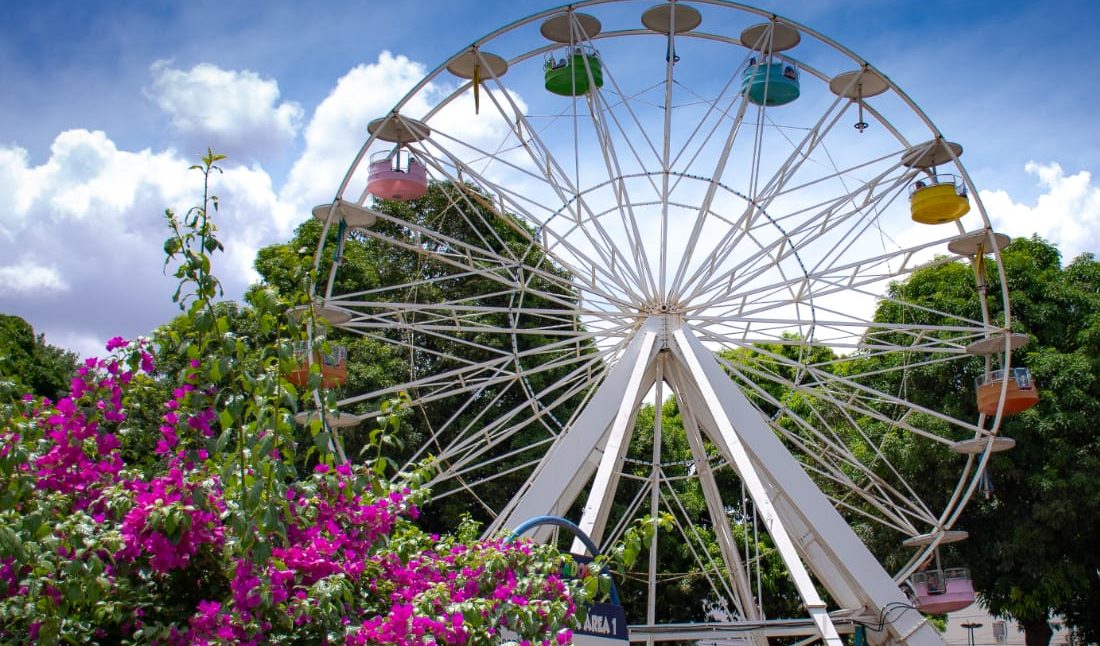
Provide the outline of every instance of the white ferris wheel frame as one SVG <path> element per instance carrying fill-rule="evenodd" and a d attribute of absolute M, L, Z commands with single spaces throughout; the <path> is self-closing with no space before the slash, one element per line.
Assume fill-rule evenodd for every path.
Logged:
<path fill-rule="evenodd" d="M 801 635 L 839 644 L 836 622 L 870 621 L 884 624 L 888 632 L 868 638 L 919 644 L 941 644 L 938 634 L 915 613 L 888 614 L 907 601 L 897 586 L 951 535 L 951 529 L 974 491 L 992 451 L 970 454 L 944 511 L 931 510 L 897 471 L 895 483 L 881 478 L 851 455 L 819 420 L 784 412 L 813 440 L 770 424 L 741 390 L 780 406 L 753 378 L 776 379 L 751 368 L 716 360 L 712 348 L 762 341 L 788 345 L 792 319 L 774 313 L 808 307 L 792 285 L 814 290 L 809 313 L 793 319 L 812 332 L 825 331 L 831 348 L 874 355 L 898 352 L 899 346 L 867 334 L 867 322 L 825 302 L 828 295 L 853 294 L 874 299 L 884 282 L 924 267 L 927 252 L 969 233 L 959 223 L 954 233 L 850 261 L 841 261 L 915 175 L 896 164 L 843 194 L 774 217 L 767 212 L 773 201 L 918 148 L 868 103 L 859 106 L 900 143 L 898 150 L 802 183 L 799 172 L 855 102 L 839 95 L 763 181 L 757 140 L 748 192 L 720 180 L 744 125 L 760 140 L 767 109 L 748 121 L 749 100 L 723 106 L 715 99 L 679 151 L 672 146 L 675 40 L 694 38 L 745 48 L 739 38 L 706 32 L 670 33 L 664 75 L 663 134 L 659 142 L 643 136 L 634 148 L 623 121 L 640 120 L 611 73 L 606 79 L 620 98 L 615 106 L 597 90 L 586 97 L 588 112 L 562 113 L 602 134 L 606 180 L 582 184 L 579 161 L 561 159 L 481 52 L 498 38 L 566 11 L 571 15 L 605 5 L 638 5 L 630 0 L 590 0 L 543 11 L 494 31 L 465 48 L 427 75 L 385 116 L 414 134 L 474 87 L 463 84 L 412 120 L 401 112 L 459 58 L 473 54 L 491 73 L 480 80 L 485 105 L 515 123 L 513 133 L 527 159 L 460 142 L 437 130 L 403 144 L 427 163 L 434 177 L 492 188 L 491 196 L 451 190 L 451 206 L 468 214 L 485 208 L 522 215 L 534 228 L 514 230 L 554 265 L 526 266 L 522 254 L 492 251 L 492 240 L 465 240 L 373 210 L 374 219 L 405 228 L 410 237 L 401 241 L 363 228 L 361 238 L 395 245 L 410 253 L 424 253 L 423 239 L 438 246 L 431 259 L 458 273 L 352 293 L 334 293 L 338 264 L 334 262 L 325 291 L 325 304 L 351 314 L 339 328 L 382 339 L 387 331 L 405 328 L 485 353 L 493 358 L 344 399 L 342 407 L 415 388 L 418 405 L 465 396 L 447 425 L 472 409 L 479 394 L 514 386 L 544 404 L 491 419 L 474 416 L 478 433 L 433 431 L 433 447 L 448 466 L 436 484 L 451 478 L 460 483 L 442 495 L 471 494 L 478 484 L 510 473 L 514 468 L 474 482 L 462 478 L 513 456 L 493 452 L 532 422 L 550 428 L 526 484 L 486 530 L 495 533 L 537 515 L 564 513 L 588 489 L 581 525 L 597 542 L 621 536 L 622 524 L 608 530 L 608 512 L 638 410 L 648 394 L 670 388 L 684 414 L 685 430 L 712 522 L 725 515 L 713 469 L 733 468 L 788 568 L 812 621 L 794 626 L 766 620 L 755 604 L 751 574 L 726 522 L 713 522 L 726 574 L 710 583 L 732 599 L 741 622 L 725 622 L 728 634 Z M 816 395 L 844 412 L 855 429 L 857 417 L 885 423 L 949 447 L 953 440 L 924 430 L 911 416 L 937 419 L 992 444 L 1003 413 L 967 422 L 828 372 L 828 365 L 800 362 L 761 348 L 768 359 L 797 371 L 783 386 Z M 1000 289 L 1002 320 L 994 325 L 983 297 L 980 320 L 959 319 L 955 325 L 876 324 L 876 328 L 912 339 L 905 351 L 927 353 L 907 369 L 957 359 L 971 343 L 1011 329 L 1007 289 Z M 920 548 L 894 578 L 886 573 L 833 506 L 863 514 L 859 505 L 826 497 L 807 473 L 845 486 Z M 832 39 L 791 20 L 752 7 L 720 0 L 696 0 L 693 5 L 731 9 L 789 25 L 885 80 L 891 92 L 924 126 L 932 147 L 944 138 L 920 108 L 887 77 Z M 384 296 L 458 278 L 477 278 L 495 284 L 508 305 L 486 306 L 471 300 L 435 303 L 398 302 Z M 704 220 L 720 220 L 730 232 L 691 263 L 669 258 L 670 209 L 698 210 L 685 248 L 692 253 L 705 234 Z M 688 146 L 701 131 L 706 142 L 719 131 L 707 118 L 735 106 L 715 122 L 733 121 L 709 178 L 678 169 L 678 160 L 705 152 Z M 657 567 L 650 562 L 648 622 L 632 626 L 632 636 L 654 641 L 715 636 L 716 627 L 661 627 L 652 620 Z M 370 136 L 345 175 L 321 233 L 322 246 L 343 202 L 369 209 L 370 195 L 351 188 L 378 136 Z M 546 205 L 485 175 L 485 159 L 556 192 L 560 206 Z M 1006 285 L 999 250 L 975 187 L 954 150 L 946 148 L 976 207 L 1001 286 Z M 655 260 L 632 209 L 655 208 L 661 213 Z M 811 453 L 810 440 L 829 449 L 829 458 L 809 463 L 795 459 L 776 434 Z M 655 448 L 649 509 L 678 502 L 664 499 L 659 448 Z M 552 369 L 567 371 L 556 390 L 535 391 L 529 380 Z M 623 29 L 584 37 L 586 45 L 632 36 L 654 36 L 647 29 Z M 706 190 L 699 203 L 676 204 L 676 189 L 702 180 Z M 717 199 L 740 197 L 748 205 L 740 215 L 720 215 L 711 209 Z M 551 42 L 509 58 L 512 67 L 545 55 L 561 45 Z M 556 419 L 558 407 L 578 396 L 585 401 L 574 417 Z M 632 200 L 626 185 L 649 183 L 655 192 L 649 200 Z M 826 84 L 833 77 L 789 55 L 804 74 Z M 513 338 L 506 350 L 468 338 L 480 334 Z M 818 241 L 836 246 L 807 262 L 798 254 Z M 540 347 L 520 350 L 515 339 L 534 334 L 551 339 Z M 877 411 L 882 402 L 904 406 L 908 412 L 896 420 Z M 841 608 L 830 613 L 813 585 L 816 578 Z M 558 323 L 540 328 L 523 327 L 520 316 L 538 316 Z M 602 191 L 619 195 L 618 202 L 601 205 L 585 199 Z M 656 153 L 659 167 L 648 172 L 641 147 Z M 426 351 L 413 341 L 388 341 L 411 353 Z M 1006 334 L 1000 365 L 1009 368 L 1012 346 Z M 551 354 L 554 362 L 527 368 L 522 362 Z M 981 253 L 971 261 L 980 268 L 978 293 L 985 294 Z M 735 251 L 755 244 L 755 253 L 735 262 Z M 508 317 L 510 324 L 485 323 L 485 315 Z M 565 352 L 584 343 L 596 349 L 587 354 Z M 782 232 L 778 239 L 757 238 L 762 229 Z M 533 297 L 557 306 L 524 306 Z M 611 145 L 617 134 L 629 144 L 624 150 Z M 574 303 L 561 295 L 573 289 L 582 296 Z M 453 151 L 461 149 L 479 158 L 468 162 Z M 760 280 L 775 270 L 781 273 L 773 283 Z M 719 451 L 718 461 L 707 453 L 705 442 Z M 624 171 L 634 159 L 642 171 Z M 799 281 L 784 273 L 793 265 Z M 555 289 L 531 287 L 539 280 Z"/>

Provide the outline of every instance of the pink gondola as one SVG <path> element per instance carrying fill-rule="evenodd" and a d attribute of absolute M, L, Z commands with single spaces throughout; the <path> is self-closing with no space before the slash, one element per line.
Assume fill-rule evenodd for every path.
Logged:
<path fill-rule="evenodd" d="M 926 614 L 943 614 L 965 608 L 975 602 L 975 594 L 969 573 L 966 568 L 951 568 L 943 570 L 930 570 L 913 574 L 909 580 L 917 609 Z"/>
<path fill-rule="evenodd" d="M 407 150 L 398 149 L 390 151 L 381 151 L 371 156 L 368 179 L 368 191 L 377 198 L 392 200 L 413 200 L 424 196 L 427 191 L 427 174 L 425 166 Z"/>

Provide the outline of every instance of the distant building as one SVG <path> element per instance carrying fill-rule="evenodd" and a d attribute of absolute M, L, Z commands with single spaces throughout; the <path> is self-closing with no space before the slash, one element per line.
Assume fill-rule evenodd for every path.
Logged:
<path fill-rule="evenodd" d="M 1022 627 L 1013 621 L 991 617 L 985 609 L 976 603 L 962 610 L 948 614 L 947 626 L 943 638 L 948 646 L 1024 646 L 1025 642 L 1025 635 Z M 1058 620 L 1053 620 L 1050 625 L 1055 629 L 1049 646 L 1069 646 L 1073 644 L 1071 631 L 1067 630 Z M 969 630 L 962 624 L 981 624 L 973 629 L 973 642 L 970 641 Z"/>

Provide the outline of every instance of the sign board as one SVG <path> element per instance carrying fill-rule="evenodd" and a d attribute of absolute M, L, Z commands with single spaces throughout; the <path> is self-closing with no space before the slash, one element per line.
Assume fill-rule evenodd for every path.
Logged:
<path fill-rule="evenodd" d="M 620 605 L 608 603 L 598 603 L 591 605 L 588 609 L 587 615 L 580 629 L 574 630 L 573 643 L 577 646 L 608 646 L 628 643 L 628 628 L 624 609 Z"/>
<path fill-rule="evenodd" d="M 611 603 L 596 603 L 588 606 L 586 616 L 579 629 L 573 630 L 573 643 L 577 646 L 621 646 L 629 643 L 628 628 L 624 609 L 620 606 L 617 591 L 612 580 L 610 592 Z M 563 518 L 555 516 L 539 516 L 521 523 L 508 538 L 509 542 L 530 528 L 542 525 L 550 525 L 567 529 L 582 542 L 591 554 L 598 555 L 599 551 L 590 538 L 575 524 Z M 562 577 L 584 577 L 592 561 L 592 557 L 573 554 L 573 560 L 578 567 L 563 567 Z M 512 635 L 509 631 L 502 631 L 502 638 L 509 639 Z"/>

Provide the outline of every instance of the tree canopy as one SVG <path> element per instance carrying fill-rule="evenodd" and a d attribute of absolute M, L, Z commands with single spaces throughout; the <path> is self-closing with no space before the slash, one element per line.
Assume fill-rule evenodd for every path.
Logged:
<path fill-rule="evenodd" d="M 0 642 L 20 644 L 95 643 L 207 644 L 212 643 L 497 644 L 505 627 L 520 641 L 568 643 L 578 607 L 598 595 L 604 577 L 590 572 L 572 579 L 561 576 L 571 560 L 552 547 L 498 537 L 481 541 L 475 523 L 461 523 L 445 534 L 431 534 L 415 524 L 426 496 L 424 467 L 396 473 L 384 452 L 401 427 L 401 406 L 386 406 L 367 439 L 368 455 L 352 464 L 342 461 L 317 422 L 302 428 L 292 420 L 322 379 L 314 363 L 306 389 L 285 376 L 300 360 L 295 345 L 311 332 L 286 320 L 286 303 L 271 289 L 258 289 L 245 310 L 213 302 L 220 292 L 210 259 L 220 247 L 212 217 L 219 204 L 208 188 L 221 156 L 210 152 L 196 168 L 204 175 L 202 202 L 182 216 L 166 212 L 171 235 L 164 248 L 179 283 L 175 299 L 185 314 L 160 332 L 157 344 L 114 338 L 107 344 L 108 358 L 86 360 L 71 377 L 71 392 L 55 401 L 32 396 L 0 401 Z"/>
<path fill-rule="evenodd" d="M 1037 406 L 1004 420 L 1000 433 L 1017 441 L 1015 449 L 992 457 L 987 468 L 995 488 L 992 497 L 972 500 L 957 526 L 969 532 L 969 539 L 953 547 L 951 554 L 970 569 L 980 599 L 994 615 L 1013 617 L 1026 628 L 1029 644 L 1047 643 L 1050 637 L 1049 618 L 1061 614 L 1085 635 L 1097 635 L 1100 616 L 1087 610 L 1096 605 L 1097 574 L 1100 562 L 1092 543 L 1100 534 L 1100 439 L 1095 421 L 1100 413 L 1100 265 L 1091 254 L 1082 255 L 1063 267 L 1058 249 L 1038 237 L 1016 240 L 1001 253 L 1012 310 L 1013 330 L 1027 332 L 1031 343 L 1012 355 L 1012 364 L 1030 369 L 1042 396 Z M 977 317 L 973 267 L 959 262 L 926 268 L 890 289 L 900 301 L 955 314 Z M 974 379 L 983 370 L 980 358 L 967 362 L 923 367 L 907 372 L 909 396 L 938 404 L 961 418 L 975 418 Z M 940 481 L 946 492 L 953 483 L 934 467 L 942 458 L 924 455 L 920 461 L 902 462 L 927 481 Z M 886 322 L 927 315 L 925 310 L 888 302 L 879 308 L 876 320 Z M 994 288 L 987 297 L 994 316 L 999 316 L 999 295 Z M 990 262 L 984 270 L 996 270 Z"/>
<path fill-rule="evenodd" d="M 35 335 L 32 326 L 22 318 L 11 315 L 0 314 L 0 378 L 13 379 L 18 385 L 32 393 L 53 399 L 57 399 L 69 390 L 69 380 L 76 363 L 75 353 L 46 343 L 44 335 Z"/>

